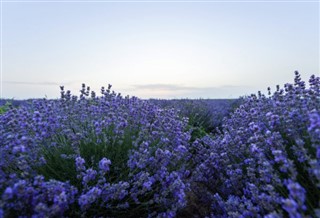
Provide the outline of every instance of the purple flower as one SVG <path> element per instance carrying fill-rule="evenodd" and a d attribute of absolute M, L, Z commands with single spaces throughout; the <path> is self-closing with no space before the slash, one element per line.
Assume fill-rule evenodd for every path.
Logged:
<path fill-rule="evenodd" d="M 24 145 L 20 145 L 18 146 L 14 146 L 12 150 L 13 154 L 21 153 L 26 152 L 26 149 Z"/>
<path fill-rule="evenodd" d="M 151 190 L 152 182 L 151 181 L 147 181 L 143 183 L 143 187 L 147 189 L 147 190 Z"/>
<path fill-rule="evenodd" d="M 273 150 L 272 153 L 274 155 L 276 163 L 277 162 L 282 162 L 286 161 L 286 160 L 285 156 L 284 156 L 282 151 L 280 150 Z"/>
<path fill-rule="evenodd" d="M 313 112 L 309 114 L 310 124 L 308 130 L 310 131 L 315 129 L 320 128 L 320 117 L 319 113 L 315 112 Z"/>
<path fill-rule="evenodd" d="M 88 168 L 84 174 L 83 179 L 83 183 L 86 184 L 91 181 L 95 179 L 97 174 L 98 173 L 94 170 L 90 168 L 89 170 Z"/>
<path fill-rule="evenodd" d="M 11 187 L 7 187 L 4 192 L 2 197 L 4 198 L 2 199 L 6 199 L 5 200 L 13 198 L 13 189 Z"/>
<path fill-rule="evenodd" d="M 181 153 L 182 154 L 186 152 L 187 152 L 187 148 L 183 145 L 179 145 L 177 148 L 177 151 Z"/>
<path fill-rule="evenodd" d="M 285 199 L 283 200 L 282 201 L 282 207 L 289 213 L 290 217 L 301 217 L 303 216 L 298 216 L 298 211 L 297 213 L 298 206 L 297 202 L 292 199 Z"/>
<path fill-rule="evenodd" d="M 290 194 L 293 198 L 302 198 L 302 202 L 303 200 L 304 202 L 305 190 L 299 183 L 295 183 L 291 181 L 290 181 L 288 185 L 287 186 L 288 189 Z"/>
<path fill-rule="evenodd" d="M 81 209 L 84 210 L 88 209 L 90 206 L 92 204 L 99 198 L 101 193 L 101 189 L 97 188 L 98 187 L 94 187 L 91 189 L 86 193 L 80 196 L 78 202 L 80 206 Z"/>
<path fill-rule="evenodd" d="M 37 204 L 34 209 L 35 211 L 38 215 L 39 216 L 35 215 L 35 217 L 45 217 L 45 213 L 46 214 L 49 212 L 50 208 L 44 203 L 41 202 Z"/>
<path fill-rule="evenodd" d="M 77 157 L 76 160 L 76 167 L 77 171 L 84 171 L 85 169 L 85 165 L 84 167 L 85 161 L 83 158 L 79 157 Z"/>
<path fill-rule="evenodd" d="M 105 158 L 104 158 L 100 160 L 99 165 L 100 170 L 104 173 L 108 172 L 110 169 L 111 161 L 109 159 Z"/>

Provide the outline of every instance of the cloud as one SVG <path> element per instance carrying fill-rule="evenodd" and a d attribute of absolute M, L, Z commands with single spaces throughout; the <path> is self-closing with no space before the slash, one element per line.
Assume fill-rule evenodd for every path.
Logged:
<path fill-rule="evenodd" d="M 127 91 L 132 93 L 143 98 L 151 98 L 155 97 L 164 98 L 236 98 L 244 95 L 248 93 L 252 93 L 256 90 L 251 86 L 231 85 L 216 86 L 202 87 L 189 86 L 170 84 L 141 84 L 139 85 L 132 85 L 130 91 L 128 88 Z"/>
<path fill-rule="evenodd" d="M 147 84 L 145 85 L 133 85 L 134 88 L 138 90 L 163 90 L 174 91 L 178 91 L 195 90 L 199 88 L 194 87 L 183 86 L 179 85 L 167 84 Z"/>
<path fill-rule="evenodd" d="M 73 83 L 75 82 L 67 82 L 63 83 L 51 82 L 46 81 L 38 82 L 31 82 L 15 81 L 3 81 L 3 83 L 15 85 L 31 85 L 48 86 L 56 86 L 65 85 L 69 85 Z"/>
<path fill-rule="evenodd" d="M 200 91 L 198 92 L 207 91 L 212 91 L 230 89 L 243 89 L 252 88 L 248 86 L 244 86 L 226 85 L 222 86 L 202 87 L 195 87 L 179 85 L 169 84 L 147 84 L 145 85 L 133 85 L 133 87 L 137 90 L 157 90 L 176 91 Z"/>

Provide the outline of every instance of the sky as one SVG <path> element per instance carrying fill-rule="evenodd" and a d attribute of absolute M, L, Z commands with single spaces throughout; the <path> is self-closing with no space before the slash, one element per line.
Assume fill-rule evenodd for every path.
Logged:
<path fill-rule="evenodd" d="M 128 95 L 143 98 L 236 98 L 260 91 L 265 93 L 268 87 L 275 91 L 275 86 L 293 82 L 295 69 L 299 71 L 306 82 L 312 74 L 320 75 L 319 38 L 319 17 L 320 3 L 316 1 L 165 1 L 120 1 L 29 1 L 1 0 L 1 97 L 18 99 L 37 98 L 57 98 L 61 95 L 59 86 L 63 86 L 77 96 L 83 82 L 99 93 L 101 86 L 112 84 L 113 89 L 124 96 Z"/>

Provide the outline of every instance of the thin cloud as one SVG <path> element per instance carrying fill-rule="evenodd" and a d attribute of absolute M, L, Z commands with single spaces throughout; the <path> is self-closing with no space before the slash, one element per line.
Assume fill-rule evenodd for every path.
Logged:
<path fill-rule="evenodd" d="M 137 90 L 158 90 L 177 91 L 210 91 L 228 89 L 236 89 L 243 88 L 247 89 L 248 88 L 252 88 L 249 86 L 244 86 L 226 85 L 222 86 L 202 87 L 195 87 L 179 85 L 169 84 L 147 84 L 145 85 L 134 85 L 133 87 Z"/>
<path fill-rule="evenodd" d="M 205 87 L 189 86 L 170 84 L 140 84 L 138 85 L 132 85 L 131 88 L 126 90 L 128 92 L 134 93 L 134 95 L 139 96 L 146 99 L 151 98 L 158 97 L 168 99 L 191 98 L 195 99 L 202 98 L 238 98 L 239 96 L 243 96 L 249 93 L 254 93 L 256 89 L 253 86 L 237 85 L 209 86 Z"/>
<path fill-rule="evenodd" d="M 66 85 L 70 85 L 75 82 L 72 82 L 61 83 L 53 82 L 45 82 L 47 81 L 39 82 L 31 82 L 15 81 L 3 81 L 3 83 L 17 85 L 31 85 L 48 86 L 55 86 Z"/>
<path fill-rule="evenodd" d="M 132 86 L 136 89 L 141 90 L 160 90 L 177 91 L 194 90 L 199 89 L 195 87 L 181 86 L 181 85 L 163 84 L 147 84 L 145 85 L 136 85 Z"/>

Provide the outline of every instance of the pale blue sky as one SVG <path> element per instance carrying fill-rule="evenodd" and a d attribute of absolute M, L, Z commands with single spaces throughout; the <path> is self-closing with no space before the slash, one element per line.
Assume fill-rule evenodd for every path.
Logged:
<path fill-rule="evenodd" d="M 144 98 L 233 98 L 265 90 L 269 86 L 273 88 L 277 85 L 293 81 L 294 70 L 299 70 L 303 79 L 307 80 L 311 74 L 319 74 L 319 2 L 174 2 L 68 2 L 16 2 L 8 0 L 2 2 L 2 97 L 19 99 L 40 97 L 59 98 L 59 85 L 63 85 L 77 95 L 83 81 L 99 93 L 100 87 L 111 83 L 115 91 Z"/>

